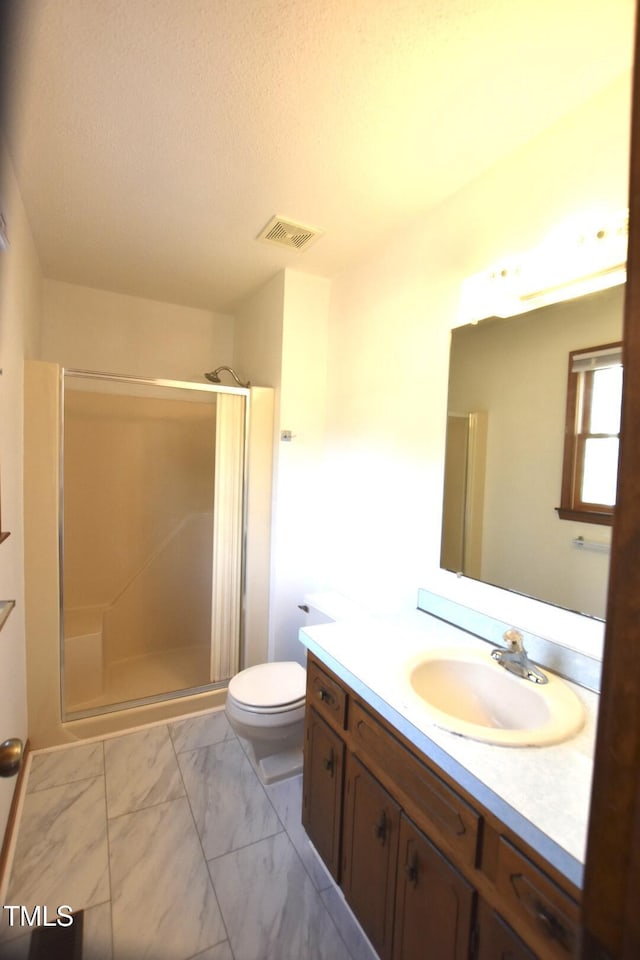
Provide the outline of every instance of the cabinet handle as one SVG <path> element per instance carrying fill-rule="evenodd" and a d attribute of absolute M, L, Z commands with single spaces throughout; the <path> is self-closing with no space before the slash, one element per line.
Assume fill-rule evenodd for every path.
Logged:
<path fill-rule="evenodd" d="M 572 930 L 564 925 L 559 917 L 541 900 L 540 896 L 526 876 L 521 873 L 512 873 L 510 878 L 513 889 L 520 902 L 537 924 L 540 930 L 544 932 L 549 939 L 559 943 L 565 950 L 572 952 L 574 945 L 574 936 Z"/>
<path fill-rule="evenodd" d="M 558 942 L 566 948 L 569 949 L 569 938 L 566 930 L 555 915 L 548 910 L 542 903 L 536 901 L 535 908 L 536 916 L 542 927 L 549 938 Z"/>
<path fill-rule="evenodd" d="M 328 691 L 323 688 L 320 688 L 317 694 L 319 701 L 331 703 L 333 699 L 331 695 Z"/>
<path fill-rule="evenodd" d="M 334 753 L 332 749 L 329 756 L 330 757 L 325 757 L 322 762 L 325 770 L 329 772 L 333 775 L 334 767 Z"/>
<path fill-rule="evenodd" d="M 410 860 L 405 864 L 404 871 L 408 881 L 410 883 L 414 886 L 417 886 L 418 878 L 418 857 L 417 852 L 415 849 L 411 855 Z"/>
<path fill-rule="evenodd" d="M 386 841 L 387 827 L 387 820 L 385 811 L 382 812 L 378 821 L 374 827 L 374 833 L 377 839 L 384 845 Z"/>

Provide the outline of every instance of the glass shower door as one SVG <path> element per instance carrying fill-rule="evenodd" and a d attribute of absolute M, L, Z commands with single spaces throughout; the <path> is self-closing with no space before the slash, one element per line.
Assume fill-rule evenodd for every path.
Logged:
<path fill-rule="evenodd" d="M 193 692 L 223 683 L 238 669 L 241 625 L 244 447 L 246 391 L 65 372 L 64 382 L 63 462 L 62 612 L 63 718 L 84 716 Z"/>

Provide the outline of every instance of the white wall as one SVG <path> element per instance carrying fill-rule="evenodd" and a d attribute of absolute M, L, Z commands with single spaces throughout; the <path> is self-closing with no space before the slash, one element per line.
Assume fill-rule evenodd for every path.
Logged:
<path fill-rule="evenodd" d="M 235 312 L 235 331 L 233 355 L 233 365 L 242 381 L 250 380 L 252 384 L 271 387 L 276 390 L 276 406 L 279 407 L 279 391 L 281 380 L 282 329 L 284 304 L 284 272 L 281 272 L 255 291 L 237 306 Z"/>
<path fill-rule="evenodd" d="M 428 265 L 441 259 L 439 238 L 421 231 L 410 241 L 391 247 L 379 256 L 335 281 L 331 307 L 328 373 L 327 447 L 325 463 L 325 534 L 324 546 L 325 586 L 336 588 L 354 599 L 372 603 L 376 608 L 413 605 L 423 562 L 436 559 L 439 551 L 439 506 L 433 493 L 441 487 L 447 369 L 448 329 L 445 322 L 434 322 L 437 316 L 445 317 L 455 309 L 455 276 L 446 264 L 430 278 Z"/>
<path fill-rule="evenodd" d="M 275 389 L 274 434 L 274 484 L 272 501 L 271 580 L 269 659 L 305 659 L 296 635 L 304 619 L 298 608 L 306 593 L 317 588 L 318 503 L 322 502 L 321 470 L 326 402 L 327 333 L 330 281 L 287 268 L 253 294 L 237 308 L 234 362 L 241 377 Z M 281 430 L 291 431 L 293 438 L 290 443 L 279 439 Z"/>
<path fill-rule="evenodd" d="M 43 326 L 40 359 L 58 363 L 65 367 L 145 377 L 201 381 L 205 371 L 231 362 L 233 346 L 233 318 L 226 315 L 46 279 L 43 285 Z"/>
<path fill-rule="evenodd" d="M 1 209 L 7 223 L 10 245 L 8 249 L 0 252 L 0 359 L 0 405 L 2 409 L 2 427 L 0 431 L 1 506 L 2 528 L 12 534 L 0 546 L 0 599 L 15 599 L 16 606 L 0 634 L 0 655 L 2 662 L 0 673 L 0 742 L 9 737 L 27 738 L 24 588 L 23 485 L 23 361 L 36 353 L 39 336 L 41 281 L 40 266 L 19 191 L 9 159 L 2 148 L 0 159 L 1 182 L 0 187 Z M 16 780 L 0 778 L 0 845 L 4 831 Z"/>
<path fill-rule="evenodd" d="M 304 616 L 297 606 L 303 603 L 305 594 L 318 589 L 318 570 L 317 545 L 323 520 L 318 509 L 324 498 L 321 469 L 324 444 L 327 378 L 328 316 L 331 285 L 328 280 L 287 269 L 285 273 L 281 385 L 279 429 L 292 433 L 291 441 L 279 440 L 273 521 L 272 606 L 270 648 L 270 659 L 304 661 L 304 650 L 297 641 L 298 629 L 304 624 Z"/>
<path fill-rule="evenodd" d="M 334 281 L 330 323 L 324 553 L 327 586 L 386 607 L 401 608 L 415 607 L 416 587 L 426 585 L 439 563 L 449 332 L 457 322 L 461 281 L 505 256 L 535 247 L 559 222 L 593 208 L 619 210 L 627 206 L 630 77 L 626 75 L 589 103 L 427 214 L 356 269 L 349 270 Z"/>

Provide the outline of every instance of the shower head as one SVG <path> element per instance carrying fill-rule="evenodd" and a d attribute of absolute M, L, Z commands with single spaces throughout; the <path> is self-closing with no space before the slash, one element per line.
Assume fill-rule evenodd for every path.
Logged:
<path fill-rule="evenodd" d="M 204 377 L 211 382 L 217 384 L 222 383 L 218 374 L 222 371 L 228 371 L 239 386 L 245 388 L 250 388 L 250 382 L 243 383 L 231 367 L 227 366 L 221 366 L 210 372 L 205 372 Z"/>

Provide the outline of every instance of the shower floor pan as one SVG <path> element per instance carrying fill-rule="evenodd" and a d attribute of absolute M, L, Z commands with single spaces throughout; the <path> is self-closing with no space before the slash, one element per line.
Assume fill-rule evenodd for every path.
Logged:
<path fill-rule="evenodd" d="M 65 712 L 67 716 L 119 705 L 127 705 L 134 701 L 144 700 L 164 695 L 172 696 L 179 692 L 208 685 L 210 672 L 210 648 L 206 644 L 186 647 L 178 647 L 119 660 L 104 664 L 102 690 L 98 695 L 82 698 L 75 694 L 74 699 L 65 698 Z M 75 683 L 74 692 L 78 689 Z"/>

